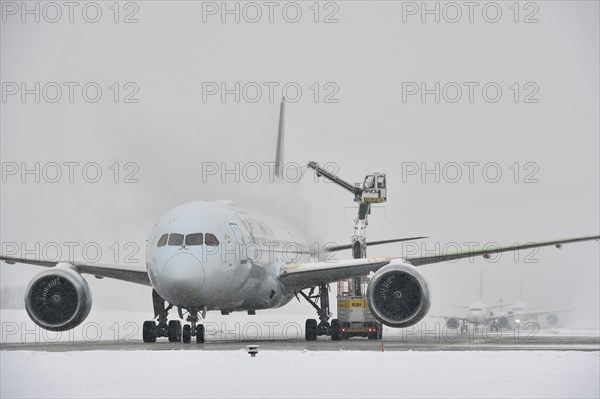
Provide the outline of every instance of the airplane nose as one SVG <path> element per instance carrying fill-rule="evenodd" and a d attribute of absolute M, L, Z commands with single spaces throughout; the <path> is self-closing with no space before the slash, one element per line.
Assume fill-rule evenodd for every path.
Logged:
<path fill-rule="evenodd" d="M 205 272 L 204 267 L 201 261 L 191 254 L 187 253 L 178 253 L 169 258 L 165 264 L 162 275 L 163 285 L 163 293 L 166 300 L 174 304 L 180 305 L 193 304 L 199 295 L 205 280 Z"/>

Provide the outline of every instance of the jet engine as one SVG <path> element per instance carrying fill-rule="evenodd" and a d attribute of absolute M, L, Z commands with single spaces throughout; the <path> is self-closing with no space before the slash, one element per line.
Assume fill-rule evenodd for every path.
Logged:
<path fill-rule="evenodd" d="M 28 315 L 39 326 L 50 331 L 63 331 L 71 329 L 79 325 L 86 318 L 90 311 L 92 303 L 91 292 L 85 279 L 77 272 L 73 266 L 67 263 L 59 263 L 58 265 L 35 276 L 28 285 L 25 296 L 25 305 Z"/>
<path fill-rule="evenodd" d="M 450 329 L 458 329 L 460 325 L 459 320 L 455 318 L 448 318 L 446 321 L 446 327 Z"/>
<path fill-rule="evenodd" d="M 546 316 L 546 321 L 549 325 L 554 326 L 558 323 L 558 317 L 555 313 L 551 313 L 547 315 Z"/>
<path fill-rule="evenodd" d="M 369 283 L 367 290 L 367 295 L 369 308 L 374 317 L 389 327 L 403 328 L 416 324 L 427 314 L 431 304 L 428 284 L 424 277 L 411 265 L 399 262 L 392 262 L 375 273 Z"/>

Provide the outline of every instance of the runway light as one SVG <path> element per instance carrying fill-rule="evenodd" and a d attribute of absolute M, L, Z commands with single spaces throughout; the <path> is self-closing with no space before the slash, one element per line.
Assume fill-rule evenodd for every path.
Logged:
<path fill-rule="evenodd" d="M 255 357 L 259 350 L 259 345 L 247 345 L 246 348 L 247 352 L 252 356 L 250 357 Z"/>

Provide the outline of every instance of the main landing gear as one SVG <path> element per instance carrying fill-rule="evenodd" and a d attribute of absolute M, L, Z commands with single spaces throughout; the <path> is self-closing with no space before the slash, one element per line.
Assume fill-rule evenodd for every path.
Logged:
<path fill-rule="evenodd" d="M 318 336 L 327 335 L 325 336 L 330 336 L 335 340 L 339 335 L 339 325 L 336 320 L 332 320 L 332 324 L 328 323 L 331 316 L 329 301 L 329 287 L 327 284 L 323 284 L 318 287 L 318 294 L 314 294 L 315 287 L 311 288 L 308 294 L 301 291 L 298 292 L 317 310 L 320 322 L 318 324 L 316 319 L 307 319 L 305 326 L 305 337 L 307 341 L 316 341 Z"/>
<path fill-rule="evenodd" d="M 206 313 L 206 309 L 202 309 L 202 315 L 200 315 L 200 309 L 195 308 L 191 309 L 187 309 L 188 314 L 186 320 L 191 324 L 186 324 L 182 326 L 180 320 L 172 320 L 168 321 L 168 313 L 174 306 L 170 304 L 165 308 L 165 300 L 153 289 L 152 296 L 154 310 L 155 320 L 145 321 L 143 324 L 143 342 L 156 342 L 157 337 L 167 337 L 170 342 L 177 342 L 190 343 L 194 336 L 197 343 L 205 343 L 205 332 L 204 325 L 198 323 L 199 319 L 205 317 Z M 183 319 L 183 313 L 181 308 L 178 308 L 179 317 Z"/>

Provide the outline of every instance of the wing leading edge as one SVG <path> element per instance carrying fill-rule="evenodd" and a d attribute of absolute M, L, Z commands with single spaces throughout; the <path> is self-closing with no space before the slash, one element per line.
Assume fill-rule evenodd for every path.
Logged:
<path fill-rule="evenodd" d="M 80 273 L 93 275 L 101 278 L 105 277 L 144 285 L 151 286 L 147 271 L 136 268 L 131 268 L 119 265 L 114 265 L 94 263 L 63 261 L 58 262 L 54 261 L 35 260 L 11 257 L 0 255 L 0 260 L 4 261 L 9 264 L 20 263 L 46 267 L 53 267 L 60 263 L 67 263 L 74 266 Z"/>
<path fill-rule="evenodd" d="M 409 263 L 414 266 L 418 266 L 480 256 L 486 257 L 497 253 L 549 246 L 555 246 L 559 248 L 564 244 L 587 241 L 600 240 L 600 236 L 596 235 L 548 241 L 530 242 L 523 244 L 515 244 L 490 248 L 474 248 L 463 251 L 459 251 L 415 257 L 382 257 L 311 263 L 301 263 L 289 264 L 282 267 L 280 275 L 281 280 L 290 290 L 299 290 L 323 284 L 332 283 L 342 279 L 360 276 L 376 271 L 394 261 Z"/>

